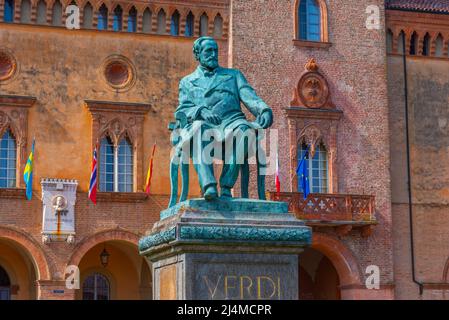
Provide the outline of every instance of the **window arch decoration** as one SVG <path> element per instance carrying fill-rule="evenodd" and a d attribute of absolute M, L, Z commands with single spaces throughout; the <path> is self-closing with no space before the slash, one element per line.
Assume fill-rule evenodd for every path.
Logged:
<path fill-rule="evenodd" d="M 28 117 L 28 109 L 33 106 L 37 99 L 33 97 L 27 97 L 7 95 L 0 95 L 0 138 L 8 131 L 15 140 L 16 154 L 16 165 L 15 184 L 12 188 L 19 188 L 24 187 L 23 178 L 23 170 L 24 170 L 27 158 Z"/>
<path fill-rule="evenodd" d="M 128 140 L 131 146 L 132 156 L 132 186 L 133 184 L 132 192 L 139 192 L 143 191 L 143 187 L 145 175 L 144 171 L 145 165 L 143 159 L 143 123 L 145 115 L 152 106 L 148 104 L 121 102 L 114 102 L 86 100 L 85 105 L 92 115 L 92 152 L 96 145 L 100 148 L 100 143 L 104 137 L 109 137 L 113 147 L 118 149 L 120 144 L 124 139 Z M 103 155 L 99 154 L 98 159 Z"/>
<path fill-rule="evenodd" d="M 337 134 L 339 121 L 343 114 L 341 110 L 337 110 L 331 99 L 331 94 L 325 77 L 318 71 L 319 67 L 314 59 L 310 59 L 308 63 L 305 65 L 305 69 L 293 91 L 294 92 L 290 107 L 286 109 L 289 134 L 290 158 L 291 192 L 297 192 L 298 180 L 296 172 L 301 145 L 304 143 L 309 146 L 312 159 L 321 145 L 325 148 L 327 155 L 327 193 L 338 193 L 336 154 L 337 156 Z"/>
<path fill-rule="evenodd" d="M 325 0 L 296 0 L 294 8 L 294 40 L 305 41 L 320 42 L 327 43 L 329 42 L 328 25 L 328 11 L 327 6 Z M 301 38 L 300 30 L 302 22 L 300 12 L 301 7 L 301 3 L 305 3 L 310 1 L 314 1 L 319 9 L 319 27 L 320 35 L 319 40 L 309 40 Z"/>

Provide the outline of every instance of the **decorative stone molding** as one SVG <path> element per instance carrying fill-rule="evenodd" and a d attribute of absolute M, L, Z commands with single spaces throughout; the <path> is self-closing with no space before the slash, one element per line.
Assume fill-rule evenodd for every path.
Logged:
<path fill-rule="evenodd" d="M 143 17 L 143 13 L 148 9 L 152 13 L 151 30 L 145 33 L 152 34 L 157 33 L 157 16 L 160 10 L 164 10 L 166 14 L 166 34 L 169 35 L 171 16 L 177 9 L 180 15 L 179 36 L 183 37 L 185 33 L 185 20 L 190 10 L 195 17 L 194 36 L 198 36 L 199 24 L 199 17 L 204 13 L 207 15 L 209 23 L 208 29 L 211 36 L 215 19 L 219 14 L 223 19 L 222 34 L 221 39 L 227 39 L 230 21 L 229 12 L 230 4 L 229 0 L 191 0 L 181 1 L 177 0 L 159 1 L 136 1 L 126 0 L 116 1 L 78 0 L 74 2 L 80 7 L 80 17 L 81 27 L 83 30 L 84 11 L 85 7 L 88 2 L 92 5 L 93 11 L 91 31 L 102 32 L 96 29 L 98 22 L 98 12 L 101 5 L 104 5 L 108 10 L 108 30 L 112 30 L 114 10 L 119 4 L 123 10 L 122 23 L 122 33 L 126 31 L 128 22 L 127 18 L 132 7 L 136 9 L 136 33 L 142 33 Z M 46 7 L 46 21 L 44 24 L 51 27 L 64 28 L 66 14 L 64 14 L 66 7 L 72 3 L 72 0 L 61 0 L 63 16 L 62 17 L 62 25 L 52 25 L 52 17 L 54 0 L 44 0 Z M 36 25 L 38 0 L 31 0 L 31 8 L 30 23 Z M 15 15 L 14 22 L 21 23 L 20 1 L 16 1 Z M 2 6 L 3 0 L 0 4 L 0 21 L 3 21 L 3 15 Z M 131 33 L 126 32 L 128 34 L 134 34 L 135 32 Z M 184 24 L 180 23 L 184 20 Z"/>
<path fill-rule="evenodd" d="M 43 209 L 42 240 L 44 244 L 54 241 L 66 241 L 70 244 L 74 244 L 75 228 L 75 213 L 76 191 L 78 183 L 76 180 L 54 179 L 45 178 L 41 180 Z"/>
<path fill-rule="evenodd" d="M 305 70 L 301 76 L 297 86 L 293 92 L 293 98 L 291 102 L 291 107 L 300 106 L 304 106 L 310 108 L 335 109 L 335 108 L 330 99 L 329 87 L 326 80 L 318 71 L 318 66 L 313 58 L 305 65 Z"/>
<path fill-rule="evenodd" d="M 143 186 L 143 123 L 145 115 L 150 109 L 152 105 L 148 104 L 121 102 L 110 102 L 86 100 L 85 105 L 92 115 L 92 151 L 98 143 L 99 144 L 102 138 L 109 137 L 116 148 L 122 138 L 128 138 L 132 145 L 134 162 L 133 170 L 133 191 L 137 192 L 139 187 Z M 101 192 L 98 192 L 98 200 L 102 199 Z"/>
<path fill-rule="evenodd" d="M 412 35 L 415 33 L 417 38 L 417 46 L 415 56 L 426 58 L 449 59 L 448 50 L 449 52 L 449 23 L 446 15 L 430 13 L 395 10 L 388 9 L 385 13 L 386 17 L 386 22 L 387 42 L 389 42 L 391 47 L 388 54 L 393 55 L 402 55 L 402 41 L 401 32 L 405 37 L 405 49 L 406 55 L 410 55 L 410 47 Z M 427 55 L 423 55 L 423 44 L 426 34 L 429 34 L 429 45 Z M 441 51 L 437 54 L 436 49 L 436 43 L 439 36 L 442 45 Z"/>
<path fill-rule="evenodd" d="M 329 180 L 328 192 L 333 193 L 337 192 L 337 172 L 336 168 L 337 152 L 337 133 L 338 123 L 343 114 L 342 111 L 336 109 L 335 105 L 331 101 L 331 94 L 326 79 L 318 71 L 319 67 L 313 58 L 305 66 L 305 71 L 301 76 L 297 86 L 294 90 L 294 95 L 290 108 L 285 109 L 289 127 L 290 149 L 290 159 L 291 191 L 296 191 L 297 181 L 296 169 L 298 161 L 298 146 L 304 143 L 310 146 L 311 155 L 313 158 L 317 146 L 322 143 L 325 147 L 328 155 L 328 170 Z"/>
<path fill-rule="evenodd" d="M 28 109 L 33 106 L 36 101 L 36 98 L 23 96 L 0 95 L 0 137 L 3 136 L 4 132 L 9 129 L 16 140 L 17 152 L 16 157 L 17 161 L 16 170 L 16 188 L 24 187 L 22 175 L 25 167 L 27 156 L 28 118 Z"/>

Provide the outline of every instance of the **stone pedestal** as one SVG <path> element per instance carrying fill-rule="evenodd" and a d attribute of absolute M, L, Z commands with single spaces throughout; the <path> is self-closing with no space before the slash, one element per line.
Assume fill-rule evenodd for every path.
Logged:
<path fill-rule="evenodd" d="M 224 299 L 277 299 L 281 300 L 298 299 L 298 254 L 311 243 L 311 229 L 288 213 L 287 203 L 244 199 L 206 201 L 202 199 L 191 199 L 161 212 L 161 220 L 154 225 L 152 230 L 139 241 L 139 252 L 153 263 L 153 299 L 199 299 L 203 300 Z"/>

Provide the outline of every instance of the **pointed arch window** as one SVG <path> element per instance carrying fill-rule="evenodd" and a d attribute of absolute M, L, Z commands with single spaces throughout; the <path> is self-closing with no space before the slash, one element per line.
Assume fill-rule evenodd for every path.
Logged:
<path fill-rule="evenodd" d="M 393 37 L 394 39 L 393 32 L 389 29 L 388 28 L 386 35 L 386 47 L 387 53 L 392 53 L 393 51 Z"/>
<path fill-rule="evenodd" d="M 9 129 L 5 131 L 0 140 L 0 188 L 12 188 L 16 187 L 17 155 L 17 151 L 16 140 Z"/>
<path fill-rule="evenodd" d="M 129 12 L 128 18 L 127 29 L 128 32 L 136 32 L 137 22 L 137 11 L 135 7 L 133 6 Z"/>
<path fill-rule="evenodd" d="M 223 19 L 220 14 L 217 14 L 214 21 L 214 37 L 221 38 L 223 34 Z"/>
<path fill-rule="evenodd" d="M 411 55 L 415 55 L 417 54 L 418 44 L 418 36 L 416 32 L 413 32 L 413 33 L 410 40 L 410 49 L 409 54 Z"/>
<path fill-rule="evenodd" d="M 152 13 L 149 8 L 146 8 L 143 14 L 142 21 L 142 31 L 145 33 L 150 33 L 151 31 L 151 27 Z"/>
<path fill-rule="evenodd" d="M 194 32 L 194 16 L 191 11 L 190 11 L 186 18 L 185 35 L 187 37 L 192 37 Z"/>
<path fill-rule="evenodd" d="M 86 278 L 83 284 L 83 300 L 110 300 L 110 285 L 109 281 L 105 275 L 98 273 L 94 273 Z"/>
<path fill-rule="evenodd" d="M 93 8 L 89 1 L 84 7 L 83 14 L 83 28 L 87 29 L 91 29 L 93 25 Z"/>
<path fill-rule="evenodd" d="M 37 8 L 37 24 L 41 24 L 43 25 L 47 24 L 46 17 L 46 11 L 47 9 L 46 4 L 44 0 L 40 0 L 38 3 Z"/>
<path fill-rule="evenodd" d="M 97 29 L 100 30 L 107 30 L 108 20 L 108 10 L 107 8 L 103 3 L 99 10 L 98 16 L 98 20 Z"/>
<path fill-rule="evenodd" d="M 4 7 L 4 22 L 14 22 L 14 0 L 5 0 Z"/>
<path fill-rule="evenodd" d="M 20 18 L 20 22 L 23 23 L 30 23 L 31 21 L 31 4 L 30 0 L 23 0 L 21 4 Z"/>
<path fill-rule="evenodd" d="M 423 48 L 422 55 L 425 56 L 429 56 L 430 54 L 430 36 L 427 32 L 423 40 Z"/>
<path fill-rule="evenodd" d="M 166 32 L 166 14 L 164 10 L 162 9 L 161 9 L 158 14 L 157 19 L 157 34 L 165 34 Z"/>
<path fill-rule="evenodd" d="M 170 34 L 173 36 L 178 36 L 179 34 L 179 27 L 180 15 L 178 11 L 176 9 L 175 11 L 172 15 L 171 19 L 171 23 Z"/>
<path fill-rule="evenodd" d="M 443 45 L 444 41 L 442 36 L 441 33 L 439 33 L 435 41 L 435 56 L 438 57 L 442 57 L 443 55 Z"/>
<path fill-rule="evenodd" d="M 308 171 L 309 175 L 308 179 L 309 183 L 310 193 L 328 193 L 328 158 L 327 151 L 324 145 L 321 143 L 316 145 L 315 149 L 315 153 L 313 157 L 310 156 L 310 153 L 306 158 L 306 167 Z M 308 148 L 306 144 L 302 143 L 298 151 L 298 161 L 301 161 L 304 157 Z M 298 178 L 298 192 L 303 192 L 300 182 Z"/>
<path fill-rule="evenodd" d="M 115 9 L 114 11 L 113 20 L 113 31 L 122 31 L 122 19 L 123 11 L 119 4 Z"/>
<path fill-rule="evenodd" d="M 60 2 L 58 1 L 56 1 L 53 6 L 52 11 L 52 25 L 55 26 L 62 26 L 62 6 Z"/>
<path fill-rule="evenodd" d="M 200 18 L 200 24 L 199 26 L 200 36 L 207 36 L 208 34 L 208 15 L 207 17 L 206 13 L 203 13 Z"/>
<path fill-rule="evenodd" d="M 128 139 L 126 138 L 121 139 L 117 146 L 114 145 L 109 137 L 104 137 L 101 141 L 100 149 L 99 178 L 99 187 L 100 191 L 109 192 L 133 192 L 133 150 L 132 145 Z"/>

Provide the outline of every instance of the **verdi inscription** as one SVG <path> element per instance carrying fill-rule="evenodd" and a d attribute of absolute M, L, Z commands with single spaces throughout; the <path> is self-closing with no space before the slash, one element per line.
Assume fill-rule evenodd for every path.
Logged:
<path fill-rule="evenodd" d="M 281 300 L 281 277 L 241 275 L 220 275 L 214 279 L 208 276 L 203 276 L 204 283 L 207 289 L 210 300 L 223 299 L 236 299 L 243 300 L 248 299 L 267 300 L 274 299 Z"/>

